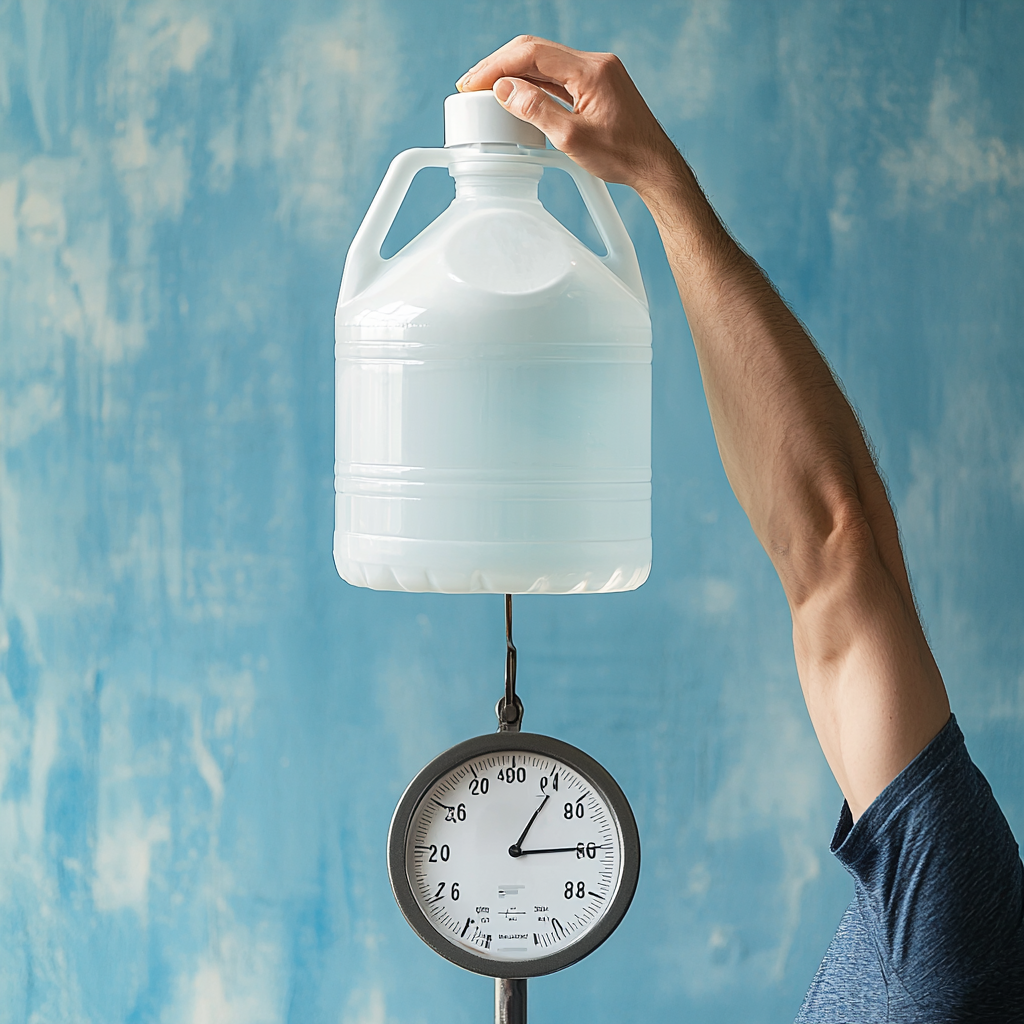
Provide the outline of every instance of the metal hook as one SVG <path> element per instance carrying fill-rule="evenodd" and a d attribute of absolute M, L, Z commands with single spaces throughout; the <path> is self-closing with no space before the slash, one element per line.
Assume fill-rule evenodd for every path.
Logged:
<path fill-rule="evenodd" d="M 516 694 L 517 652 L 512 637 L 512 594 L 505 594 L 506 663 L 505 670 L 505 694 L 499 701 L 496 707 L 496 712 L 499 722 L 499 731 L 519 732 L 524 711 L 522 703 Z"/>

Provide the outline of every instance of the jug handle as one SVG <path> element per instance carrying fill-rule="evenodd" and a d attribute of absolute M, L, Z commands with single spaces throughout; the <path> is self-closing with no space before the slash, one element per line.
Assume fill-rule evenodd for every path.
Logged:
<path fill-rule="evenodd" d="M 414 177 L 420 170 L 430 167 L 450 168 L 456 156 L 448 149 L 414 148 L 401 153 L 393 159 L 363 221 L 350 246 L 344 269 L 339 297 L 340 306 L 365 289 L 389 262 L 380 256 L 380 250 Z M 634 247 L 604 182 L 590 174 L 557 149 L 529 152 L 528 160 L 561 169 L 572 177 L 606 249 L 606 255 L 600 258 L 646 307 L 648 303 Z"/>
<path fill-rule="evenodd" d="M 388 261 L 381 257 L 380 250 L 415 176 L 420 170 L 431 167 L 449 167 L 452 161 L 451 153 L 445 149 L 415 148 L 401 153 L 393 159 L 369 208 L 349 248 L 341 283 L 339 305 L 344 304 L 365 289 L 383 270 Z"/>
<path fill-rule="evenodd" d="M 648 302 L 634 246 L 604 181 L 592 175 L 559 150 L 546 150 L 541 153 L 531 154 L 541 162 L 562 169 L 571 176 L 597 229 L 606 250 L 606 255 L 600 258 L 640 301 L 647 308 Z"/>

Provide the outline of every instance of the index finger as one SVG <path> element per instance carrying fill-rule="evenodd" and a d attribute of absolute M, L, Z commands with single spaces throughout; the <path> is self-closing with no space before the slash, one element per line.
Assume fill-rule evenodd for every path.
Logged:
<path fill-rule="evenodd" d="M 499 78 L 510 77 L 525 79 L 568 102 L 575 102 L 589 67 L 586 54 L 550 41 L 526 35 L 515 38 L 478 63 L 459 79 L 456 86 L 460 92 L 490 89 Z"/>

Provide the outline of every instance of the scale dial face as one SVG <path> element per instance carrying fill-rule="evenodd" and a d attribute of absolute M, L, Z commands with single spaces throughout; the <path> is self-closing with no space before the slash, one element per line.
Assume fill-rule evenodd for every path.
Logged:
<path fill-rule="evenodd" d="M 410 924 L 433 949 L 464 967 L 494 977 L 528 977 L 552 972 L 579 960 L 603 941 L 621 920 L 635 891 L 639 867 L 639 845 L 634 818 L 620 789 L 600 765 L 581 751 L 563 742 L 534 734 L 499 733 L 470 740 L 440 755 L 413 781 L 396 811 L 389 839 L 389 869 L 396 897 Z"/>

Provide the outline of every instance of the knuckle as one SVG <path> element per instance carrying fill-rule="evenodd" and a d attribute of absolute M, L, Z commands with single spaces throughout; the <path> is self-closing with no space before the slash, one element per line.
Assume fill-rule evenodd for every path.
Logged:
<path fill-rule="evenodd" d="M 531 119 L 541 113 L 544 101 L 543 94 L 538 90 L 531 88 L 522 91 L 519 106 L 521 112 L 527 119 Z"/>
<path fill-rule="evenodd" d="M 578 147 L 581 140 L 581 126 L 576 120 L 570 120 L 561 130 L 560 136 L 563 148 L 570 151 Z"/>

